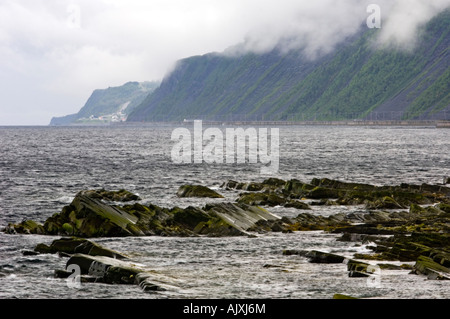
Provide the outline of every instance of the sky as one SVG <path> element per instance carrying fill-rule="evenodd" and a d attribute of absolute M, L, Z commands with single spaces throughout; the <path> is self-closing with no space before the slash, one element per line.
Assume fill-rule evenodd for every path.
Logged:
<path fill-rule="evenodd" d="M 0 0 L 0 125 L 48 125 L 53 116 L 61 116 L 78 112 L 94 90 L 118 86 L 130 81 L 160 81 L 173 69 L 176 61 L 190 56 L 216 52 L 231 54 L 241 54 L 249 51 L 262 53 L 277 47 L 283 50 L 302 50 L 307 58 L 313 59 L 321 54 L 331 52 L 338 43 L 359 30 L 377 12 L 368 10 L 369 3 L 378 6 L 381 25 L 379 41 L 413 51 L 418 27 L 446 8 L 450 7 L 450 0 L 268 0 Z"/>

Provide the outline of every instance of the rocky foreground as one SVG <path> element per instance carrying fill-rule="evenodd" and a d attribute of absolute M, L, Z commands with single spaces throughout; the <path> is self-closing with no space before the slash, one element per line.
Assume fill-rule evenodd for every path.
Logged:
<path fill-rule="evenodd" d="M 373 260 L 380 268 L 393 266 L 382 261 L 416 262 L 411 273 L 424 275 L 431 279 L 450 280 L 450 188 L 440 185 L 419 185 L 379 186 L 324 179 L 313 179 L 309 184 L 296 180 L 284 181 L 273 177 L 260 183 L 228 181 L 221 186 L 221 192 L 236 192 L 237 198 L 235 202 L 224 202 L 221 194 L 202 185 L 183 185 L 176 194 L 180 197 L 210 197 L 212 202 L 203 207 L 165 208 L 150 204 L 144 205 L 139 202 L 140 198 L 125 190 L 116 191 L 94 190 L 83 191 L 77 194 L 71 204 L 64 207 L 61 212 L 50 217 L 42 224 L 30 220 L 15 224 L 9 224 L 3 231 L 7 233 L 19 233 L 72 236 L 55 241 L 51 246 L 38 245 L 32 253 L 59 253 L 69 257 L 66 268 L 73 264 L 80 266 L 82 275 L 95 281 L 111 283 L 139 284 L 145 290 L 156 290 L 171 287 L 171 283 L 155 282 L 155 275 L 127 260 L 125 255 L 105 249 L 86 239 L 94 237 L 137 236 L 235 236 L 240 235 L 255 236 L 259 233 L 275 231 L 286 232 L 317 230 L 342 234 L 338 240 L 358 243 L 373 242 L 371 254 L 355 254 L 353 259 L 318 251 L 289 250 L 279 251 L 285 255 L 300 255 L 316 263 L 346 263 L 350 277 L 370 276 L 374 273 Z M 312 205 L 360 205 L 364 208 L 358 213 L 340 213 L 327 217 L 309 213 Z M 295 218 L 280 217 L 267 211 L 274 206 L 294 207 L 300 210 Z M 66 277 L 71 274 L 65 270 L 56 271 L 58 277 Z M 219 203 L 214 198 L 222 199 Z"/>

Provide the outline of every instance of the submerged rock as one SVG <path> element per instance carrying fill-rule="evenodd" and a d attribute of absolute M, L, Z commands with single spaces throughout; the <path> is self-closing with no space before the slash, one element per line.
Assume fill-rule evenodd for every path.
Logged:
<path fill-rule="evenodd" d="M 124 189 L 122 189 L 118 191 L 109 191 L 102 189 L 100 190 L 94 190 L 86 191 L 85 194 L 86 194 L 93 198 L 101 199 L 110 201 L 123 202 L 135 201 L 142 200 L 139 196 Z"/>
<path fill-rule="evenodd" d="M 79 253 L 88 255 L 93 256 L 104 256 L 119 259 L 126 259 L 126 256 L 118 252 L 104 247 L 98 244 L 83 238 L 69 237 L 71 238 L 62 238 L 54 240 L 48 247 L 46 244 L 39 244 L 35 247 L 34 251 L 38 253 L 57 253 L 72 254 Z"/>
<path fill-rule="evenodd" d="M 377 267 L 370 267 L 370 264 L 352 259 L 339 255 L 332 253 L 325 252 L 314 250 L 309 251 L 305 250 L 295 250 L 289 249 L 287 250 L 283 250 L 283 254 L 288 256 L 293 255 L 298 255 L 304 257 L 308 259 L 310 263 L 331 264 L 347 264 L 348 277 L 367 277 L 371 276 L 374 272 L 372 271 Z"/>
<path fill-rule="evenodd" d="M 68 257 L 66 264 L 65 269 L 56 269 L 53 275 L 57 278 L 66 278 L 79 276 L 78 278 L 80 283 L 99 283 L 137 285 L 144 291 L 157 291 L 174 290 L 178 289 L 177 285 L 175 280 L 164 275 L 151 270 L 145 265 L 135 263 L 123 254 L 113 250 L 104 247 L 94 242 L 81 238 L 71 237 L 69 238 L 62 238 L 54 240 L 49 246 L 45 244 L 38 244 L 35 249 L 35 253 L 59 253 L 60 257 Z"/>
<path fill-rule="evenodd" d="M 137 274 L 145 271 L 144 265 L 138 265 L 132 262 L 123 261 L 118 259 L 102 256 L 93 256 L 82 254 L 73 254 L 68 260 L 66 264 L 66 270 L 72 268 L 71 265 L 77 265 L 81 275 L 87 275 L 96 278 L 95 282 L 99 282 L 111 284 L 133 284 L 135 281 L 135 277 Z"/>

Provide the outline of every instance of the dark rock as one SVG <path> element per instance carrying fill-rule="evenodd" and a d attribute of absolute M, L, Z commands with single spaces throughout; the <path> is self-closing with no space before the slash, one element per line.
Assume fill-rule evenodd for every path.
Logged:
<path fill-rule="evenodd" d="M 223 183 L 221 186 L 221 188 L 224 188 L 228 190 L 234 189 L 238 190 L 242 189 L 245 184 L 244 183 L 240 183 L 236 181 L 232 180 L 228 180 L 228 181 Z"/>
<path fill-rule="evenodd" d="M 280 187 L 285 185 L 286 183 L 287 182 L 283 180 L 278 178 L 268 178 L 261 183 L 264 185 L 265 185 L 276 187 Z"/>
<path fill-rule="evenodd" d="M 288 249 L 285 250 L 283 250 L 282 254 L 287 256 L 294 255 L 307 256 L 305 255 L 309 252 L 305 250 Z"/>
<path fill-rule="evenodd" d="M 34 251 L 37 253 L 54 253 L 54 251 L 47 245 L 42 243 L 38 243 L 34 249 Z"/>
<path fill-rule="evenodd" d="M 402 209 L 407 207 L 401 205 L 391 197 L 389 196 L 384 196 L 383 198 L 375 200 L 374 202 L 369 202 L 366 204 L 366 208 L 369 209 Z"/>
<path fill-rule="evenodd" d="M 333 299 L 358 299 L 358 298 L 347 295 L 341 294 L 334 294 L 333 297 Z"/>
<path fill-rule="evenodd" d="M 243 190 L 248 191 L 260 191 L 264 188 L 264 184 L 260 183 L 252 182 L 248 183 L 243 185 Z"/>
<path fill-rule="evenodd" d="M 143 291 L 155 291 L 174 290 L 178 289 L 176 281 L 161 274 L 158 274 L 148 269 L 143 265 L 139 265 L 130 261 L 125 261 L 103 256 L 92 256 L 81 254 L 75 254 L 69 258 L 66 264 L 66 269 L 73 269 L 75 265 L 80 270 L 81 282 L 92 282 L 112 284 L 139 285 Z M 67 278 L 72 273 L 65 270 L 57 270 L 54 275 L 60 278 Z"/>
<path fill-rule="evenodd" d="M 162 279 L 160 275 L 159 276 L 153 273 L 149 272 L 141 272 L 136 275 L 134 283 L 138 285 L 144 292 L 153 292 L 173 290 L 177 290 L 176 282 L 167 278 Z"/>
<path fill-rule="evenodd" d="M 311 209 L 309 205 L 303 202 L 296 200 L 291 200 L 285 204 L 284 203 L 284 207 L 288 208 L 292 207 L 298 209 L 309 210 Z"/>
<path fill-rule="evenodd" d="M 318 186 L 313 189 L 307 193 L 306 197 L 313 199 L 324 199 L 337 198 L 341 197 L 342 193 L 340 190 L 336 189 L 321 187 Z"/>
<path fill-rule="evenodd" d="M 24 234 L 36 234 L 41 235 L 46 233 L 45 229 L 44 228 L 41 224 L 31 220 L 26 220 L 18 224 L 9 223 L 8 225 L 3 231 L 8 234 L 17 234 L 15 233 Z"/>
<path fill-rule="evenodd" d="M 27 250 L 23 250 L 22 253 L 25 256 L 34 256 L 39 254 L 38 252 L 34 251 Z"/>
<path fill-rule="evenodd" d="M 55 269 L 54 277 L 56 278 L 60 278 L 64 279 L 69 277 L 74 272 L 58 269 L 56 271 Z"/>
<path fill-rule="evenodd" d="M 443 203 L 439 203 L 439 204 L 435 206 L 440 210 L 444 211 L 445 213 L 450 214 L 450 204 Z"/>
<path fill-rule="evenodd" d="M 350 259 L 351 260 L 346 260 L 347 264 L 347 269 L 349 272 L 349 277 L 368 277 L 372 272 L 367 271 L 370 264 Z"/>
<path fill-rule="evenodd" d="M 311 263 L 343 263 L 347 258 L 344 257 L 339 255 L 314 250 L 306 253 L 304 256 L 308 258 Z"/>
<path fill-rule="evenodd" d="M 200 234 L 219 235 L 249 235 L 248 231 L 258 231 L 258 221 L 276 221 L 281 219 L 281 218 L 259 207 L 244 204 L 222 203 L 218 203 L 213 205 L 207 205 L 204 209 L 212 218 L 206 223 L 201 223 L 196 227 L 196 231 Z"/>
<path fill-rule="evenodd" d="M 276 220 L 264 220 L 262 219 L 255 223 L 256 224 L 252 227 L 248 229 L 251 231 L 262 232 L 282 232 L 287 233 L 292 231 L 290 228 L 290 223 L 286 222 L 286 218 L 284 216 L 282 219 Z"/>
<path fill-rule="evenodd" d="M 283 250 L 283 255 L 297 255 L 308 258 L 311 263 L 342 263 L 348 259 L 342 256 L 330 253 L 313 250 L 312 251 L 302 250 L 289 249 L 287 250 Z"/>
<path fill-rule="evenodd" d="M 81 254 L 75 254 L 70 257 L 66 264 L 66 269 L 68 269 L 70 265 L 75 265 L 79 267 L 81 275 L 87 275 L 97 277 L 102 282 L 113 284 L 132 284 L 136 275 L 141 272 L 145 271 L 145 269 L 137 266 L 135 263 L 122 261 L 118 259 L 102 256 L 92 256 Z"/>
<path fill-rule="evenodd" d="M 397 265 L 384 263 L 380 263 L 376 265 L 379 266 L 381 270 L 399 270 L 412 269 L 412 266 L 404 264 L 402 265 Z"/>
<path fill-rule="evenodd" d="M 132 227 L 138 222 L 138 217 L 130 214 L 120 207 L 104 203 L 96 191 L 82 191 L 77 194 L 71 204 L 63 208 L 61 213 L 54 215 L 46 220 L 44 224 L 44 228 L 47 234 L 58 235 L 67 235 L 67 225 L 71 225 L 73 236 L 84 237 L 96 237 L 107 236 L 111 237 L 120 236 L 143 235 L 143 231 L 137 227 Z M 64 224 L 68 224 L 64 227 L 63 227 Z"/>
<path fill-rule="evenodd" d="M 215 191 L 205 186 L 199 185 L 184 185 L 180 186 L 177 192 L 177 196 L 180 197 L 200 197 L 219 198 L 223 198 L 223 196 Z"/>
<path fill-rule="evenodd" d="M 303 195 L 307 190 L 306 184 L 300 181 L 295 179 L 291 179 L 285 183 L 284 190 L 287 194 Z M 311 189 L 314 188 L 313 186 Z"/>
<path fill-rule="evenodd" d="M 88 240 L 80 238 L 70 237 L 72 238 L 65 238 L 57 239 L 52 242 L 50 246 L 43 244 L 39 244 L 35 247 L 34 252 L 39 253 L 62 253 L 68 255 L 79 253 L 84 254 L 92 256 L 104 256 L 119 259 L 126 259 L 127 257 L 120 253 L 116 251 L 103 247 L 98 244 Z"/>
<path fill-rule="evenodd" d="M 239 195 L 238 203 L 243 203 L 243 204 L 259 206 L 259 205 L 264 206 L 262 205 L 271 206 L 281 206 L 285 204 L 285 199 L 282 197 L 275 194 L 257 193 L 243 193 Z"/>
<path fill-rule="evenodd" d="M 110 201 L 125 202 L 141 200 L 141 198 L 137 195 L 130 192 L 124 189 L 118 190 L 120 191 L 109 191 L 102 189 L 100 190 L 93 190 L 85 191 L 85 195 L 86 195 L 92 198 L 100 199 Z"/>
<path fill-rule="evenodd" d="M 176 210 L 172 210 L 173 216 L 173 223 L 186 228 L 190 230 L 194 230 L 197 225 L 202 222 L 207 222 L 211 217 L 203 210 L 195 207 L 189 206 L 188 208 Z"/>
<path fill-rule="evenodd" d="M 432 258 L 424 256 L 419 256 L 414 267 L 413 272 L 417 274 L 421 274 L 427 276 L 428 279 L 439 280 L 450 280 L 450 269 L 441 265 L 433 260 Z"/>
<path fill-rule="evenodd" d="M 364 272 L 358 271 L 349 271 L 348 276 L 353 278 L 368 277 L 371 275 L 369 274 Z"/>
<path fill-rule="evenodd" d="M 274 221 L 280 218 L 259 207 L 240 203 L 225 203 L 209 204 L 202 208 L 188 207 L 184 209 L 177 207 L 171 209 L 163 208 L 151 204 L 147 206 L 137 203 L 130 205 L 118 206 L 106 203 L 97 192 L 84 191 L 77 194 L 71 204 L 64 207 L 60 213 L 55 214 L 47 219 L 42 228 L 46 234 L 55 235 L 71 235 L 78 238 L 101 237 L 134 236 L 160 235 L 173 236 L 195 236 L 201 234 L 220 236 L 249 235 L 248 229 L 258 228 L 256 224 L 259 220 Z M 54 251 L 54 247 L 41 246 L 37 248 L 42 252 Z M 58 249 L 62 253 L 72 253 L 71 246 L 69 251 Z M 273 201 L 274 195 L 269 193 L 268 198 Z M 94 246 L 90 249 L 98 250 L 98 247 Z M 69 243 L 77 246 L 81 243 Z"/>

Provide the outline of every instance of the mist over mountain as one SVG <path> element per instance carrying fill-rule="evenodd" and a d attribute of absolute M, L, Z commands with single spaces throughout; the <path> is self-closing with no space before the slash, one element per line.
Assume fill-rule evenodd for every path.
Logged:
<path fill-rule="evenodd" d="M 85 104 L 78 113 L 68 115 L 61 117 L 53 117 L 49 125 L 67 125 L 78 124 L 101 123 L 120 122 L 126 120 L 127 115 L 145 99 L 147 95 L 153 91 L 160 84 L 157 82 L 128 82 L 123 85 L 116 87 L 110 87 L 106 89 L 98 89 L 93 92 Z"/>
<path fill-rule="evenodd" d="M 251 39 L 224 52 L 191 57 L 180 60 L 172 71 L 166 75 L 159 87 L 145 98 L 129 115 L 127 121 L 177 121 L 185 119 L 222 120 L 307 120 L 372 119 L 437 119 L 450 118 L 450 33 L 450 10 L 446 9 L 426 23 L 407 24 L 398 27 L 399 33 L 390 32 L 395 26 L 390 20 L 386 23 L 391 28 L 370 29 L 364 24 L 355 30 L 350 31 L 329 46 L 310 46 L 314 38 L 304 39 L 304 47 L 300 38 L 287 36 L 281 40 L 262 46 L 260 42 L 256 51 Z M 414 17 L 414 21 L 424 21 L 428 11 Z"/>

